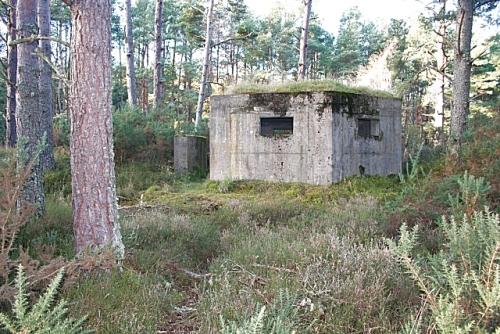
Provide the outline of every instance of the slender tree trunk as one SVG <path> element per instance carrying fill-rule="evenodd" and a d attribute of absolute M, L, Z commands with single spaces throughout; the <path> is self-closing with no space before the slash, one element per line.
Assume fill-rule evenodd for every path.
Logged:
<path fill-rule="evenodd" d="M 214 4 L 214 0 L 210 0 L 207 12 L 207 17 L 206 40 L 205 45 L 203 62 L 202 75 L 200 82 L 200 87 L 197 106 L 196 112 L 195 123 L 195 128 L 198 129 L 201 122 L 201 118 L 203 109 L 204 102 L 206 97 L 206 87 L 208 79 L 208 74 L 210 65 L 211 37 L 211 26 L 212 16 Z"/>
<path fill-rule="evenodd" d="M 141 57 L 141 64 L 140 68 L 143 69 L 145 68 L 147 63 L 146 61 L 147 47 L 145 43 L 143 46 L 142 44 Z"/>
<path fill-rule="evenodd" d="M 122 60 L 122 43 L 120 43 L 122 42 L 118 43 L 118 58 L 120 71 L 121 73 L 121 69 L 123 65 Z M 123 79 L 121 75 L 120 76 L 120 80 L 122 80 Z"/>
<path fill-rule="evenodd" d="M 9 46 L 8 44 L 7 49 L 7 68 L 6 103 L 6 147 L 15 147 L 17 142 L 16 121 L 16 95 L 17 73 L 17 45 Z M 17 0 L 11 0 L 10 3 L 8 25 L 8 41 L 10 42 L 16 39 L 16 12 Z"/>
<path fill-rule="evenodd" d="M 174 89 L 173 88 L 175 84 L 176 76 L 176 70 L 175 66 L 176 58 L 176 47 L 177 41 L 176 34 L 174 34 L 174 41 L 172 51 L 172 57 L 171 70 L 174 74 L 173 76 L 172 74 L 171 89 L 172 87 L 170 96 L 172 100 L 174 99 L 176 90 Z"/>
<path fill-rule="evenodd" d="M 35 54 L 38 44 L 35 38 L 33 41 L 19 44 L 18 47 L 17 88 L 16 97 L 17 108 L 16 113 L 16 120 L 18 140 L 18 149 L 23 153 L 18 155 L 18 163 L 20 167 L 24 167 L 29 161 L 33 161 L 33 165 L 32 172 L 25 184 L 22 193 L 20 201 L 20 208 L 25 204 L 36 206 L 37 214 L 42 214 L 44 210 L 44 198 L 42 174 L 42 170 L 39 157 L 42 132 L 41 126 L 42 122 L 42 115 L 39 106 L 39 89 L 38 85 L 39 69 L 39 65 L 38 58 Z M 28 38 L 38 35 L 37 18 L 37 0 L 22 0 L 17 3 L 17 28 L 18 38 Z"/>
<path fill-rule="evenodd" d="M 177 39 L 175 35 L 174 40 L 174 42 L 172 52 L 172 65 L 171 65 L 174 71 L 175 71 L 176 54 L 177 50 Z"/>
<path fill-rule="evenodd" d="M 466 122 L 469 111 L 470 77 L 471 75 L 471 58 L 470 54 L 471 48 L 473 17 L 473 0 L 459 0 L 457 14 L 457 39 L 455 45 L 455 56 L 453 82 L 453 101 L 451 117 L 449 145 L 450 151 L 452 155 L 456 155 L 461 145 L 463 136 L 466 126 Z"/>
<path fill-rule="evenodd" d="M 63 95 L 64 91 L 62 79 L 58 79 L 56 91 L 56 99 L 57 109 L 56 113 L 63 113 L 64 111 Z M 63 69 L 62 52 L 62 44 L 57 42 L 56 55 L 57 61 L 56 59 L 57 66 L 60 71 Z M 59 22 L 57 30 L 57 37 L 60 41 L 62 38 L 62 21 L 59 21 Z"/>
<path fill-rule="evenodd" d="M 178 81 L 177 85 L 179 91 L 180 90 L 182 82 L 181 77 L 182 79 L 182 74 L 183 66 L 182 66 L 184 58 L 184 51 L 186 46 L 186 42 L 184 39 L 183 43 L 182 48 L 180 52 L 180 59 L 178 63 L 178 69 L 179 67 L 178 74 Z"/>
<path fill-rule="evenodd" d="M 435 83 L 437 91 L 435 99 L 435 108 L 433 118 L 434 127 L 436 128 L 439 143 L 444 146 L 446 143 L 444 132 L 445 102 L 446 71 L 447 62 L 448 62 L 446 51 L 447 31 L 446 16 L 445 18 L 446 10 L 446 4 L 447 0 L 439 0 L 442 4 L 440 12 L 440 22 L 438 40 L 436 47 L 437 51 L 436 57 L 438 69 L 438 75 Z"/>
<path fill-rule="evenodd" d="M 137 104 L 137 89 L 135 67 L 134 56 L 133 29 L 132 25 L 131 6 L 131 0 L 125 0 L 126 18 L 126 29 L 125 33 L 126 39 L 127 65 L 126 69 L 127 75 L 127 89 L 129 105 L 134 108 Z"/>
<path fill-rule="evenodd" d="M 155 56 L 154 79 L 154 85 L 153 89 L 154 101 L 154 108 L 156 109 L 161 108 L 162 94 L 163 61 L 162 59 L 163 45 L 163 0 L 157 0 L 155 8 Z"/>
<path fill-rule="evenodd" d="M 39 46 L 43 57 L 39 58 L 40 73 L 39 82 L 39 104 L 42 115 L 42 132 L 46 138 L 46 145 L 40 157 L 43 171 L 55 168 L 55 162 L 53 150 L 53 113 L 52 76 L 52 70 L 50 64 L 46 63 L 51 60 L 51 44 L 50 40 L 42 40 L 39 41 Z M 43 37 L 50 37 L 50 27 L 51 23 L 50 16 L 50 0 L 38 0 L 38 17 L 39 35 Z"/>
<path fill-rule="evenodd" d="M 239 48 L 237 45 L 235 55 L 235 68 L 236 66 L 235 73 L 235 84 L 238 84 L 239 78 Z"/>
<path fill-rule="evenodd" d="M 308 39 L 310 19 L 311 10 L 312 4 L 312 0 L 304 0 L 304 9 L 303 24 L 301 33 L 300 46 L 299 66 L 298 71 L 298 76 L 299 80 L 304 80 L 306 76 L 307 64 L 307 59 Z"/>
<path fill-rule="evenodd" d="M 117 200 L 115 182 L 112 127 L 111 98 L 111 0 L 67 0 L 70 5 L 74 32 L 71 44 L 71 83 L 69 96 L 71 128 L 70 150 L 71 154 L 73 223 L 77 253 L 88 249 L 99 249 L 103 247 L 111 247 L 119 258 L 123 258 L 124 250 L 118 222 Z"/>

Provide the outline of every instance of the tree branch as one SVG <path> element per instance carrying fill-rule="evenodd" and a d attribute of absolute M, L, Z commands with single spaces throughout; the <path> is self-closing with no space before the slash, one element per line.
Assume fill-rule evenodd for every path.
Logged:
<path fill-rule="evenodd" d="M 489 50 L 487 49 L 485 49 L 475 57 L 471 59 L 471 65 L 478 59 L 485 55 L 486 54 L 488 54 Z"/>
<path fill-rule="evenodd" d="M 7 45 L 12 46 L 14 46 L 25 43 L 32 43 L 36 41 L 43 40 L 48 40 L 54 42 L 59 43 L 69 48 L 70 44 L 67 42 L 60 39 L 54 38 L 55 37 L 41 36 L 33 35 L 33 36 L 17 39 L 12 41 Z"/>
<path fill-rule="evenodd" d="M 253 33 L 249 33 L 246 35 L 234 37 L 232 37 L 214 44 L 212 44 L 211 48 L 219 46 L 223 44 L 225 44 L 232 41 L 243 40 L 249 38 L 252 34 Z"/>
<path fill-rule="evenodd" d="M 50 66 L 50 67 L 55 74 L 56 78 L 57 79 L 64 83 L 67 86 L 69 86 L 69 83 L 65 76 L 60 73 L 57 68 L 42 52 L 38 51 L 34 53 L 34 54 Z"/>

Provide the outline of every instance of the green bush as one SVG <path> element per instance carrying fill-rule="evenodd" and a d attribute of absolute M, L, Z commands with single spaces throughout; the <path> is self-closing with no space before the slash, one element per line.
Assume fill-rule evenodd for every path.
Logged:
<path fill-rule="evenodd" d="M 162 162 L 170 161 L 173 155 L 173 140 L 175 133 L 176 117 L 170 110 L 158 111 L 153 111 L 145 113 L 138 109 L 130 109 L 128 106 L 113 112 L 113 130 L 115 155 L 117 164 L 133 160 L 137 161 Z M 70 128 L 68 119 L 66 115 L 61 114 L 54 117 L 54 140 L 55 146 L 69 147 Z"/>
<path fill-rule="evenodd" d="M 61 148 L 55 150 L 55 159 L 56 161 L 55 168 L 51 170 L 45 172 L 44 179 L 44 189 L 47 194 L 56 194 L 63 197 L 66 197 L 71 194 L 71 179 L 70 158 L 69 154 L 67 150 Z"/>
<path fill-rule="evenodd" d="M 56 305 L 54 305 L 57 293 L 63 279 L 64 271 L 60 270 L 50 284 L 46 291 L 32 307 L 29 307 L 28 286 L 26 275 L 22 266 L 20 264 L 15 282 L 16 283 L 17 293 L 13 308 L 13 317 L 9 318 L 6 314 L 0 313 L 0 327 L 13 334 L 22 334 L 26 333 L 35 334 L 43 334 L 47 333 L 54 334 L 79 334 L 90 333 L 92 332 L 81 328 L 85 318 L 76 321 L 68 317 L 68 303 L 63 300 Z"/>
<path fill-rule="evenodd" d="M 174 127 L 175 119 L 174 115 L 168 111 L 153 111 L 146 114 L 138 109 L 134 109 L 124 108 L 113 113 L 114 139 L 115 154 L 117 163 L 121 163 L 132 160 L 145 161 L 170 161 L 173 155 L 173 140 L 175 133 Z"/>
<path fill-rule="evenodd" d="M 70 133 L 70 127 L 68 118 L 66 114 L 57 114 L 53 119 L 53 130 L 54 146 L 69 147 Z"/>
<path fill-rule="evenodd" d="M 296 322 L 297 320 L 298 309 L 295 304 L 295 300 L 290 295 L 287 291 L 281 290 L 273 304 L 269 307 L 270 311 L 264 306 L 256 308 L 255 314 L 243 319 L 240 321 L 227 321 L 222 316 L 220 317 L 221 327 L 221 334 L 293 334 L 297 332 L 293 329 L 295 320 Z"/>
<path fill-rule="evenodd" d="M 432 327 L 443 333 L 492 333 L 500 327 L 500 223 L 499 216 L 486 210 L 482 212 L 475 212 L 470 219 L 464 217 L 463 221 L 457 222 L 453 217 L 448 220 L 443 218 L 439 225 L 439 229 L 445 238 L 442 251 L 436 254 L 412 254 L 419 238 L 417 225 L 411 232 L 404 224 L 401 228 L 399 242 L 387 240 L 389 247 L 398 260 L 414 280 L 423 294 L 423 302 L 421 310 L 404 329 L 406 333 L 428 332 Z"/>
<path fill-rule="evenodd" d="M 482 177 L 477 178 L 473 175 L 469 175 L 466 171 L 464 176 L 458 179 L 457 181 L 459 188 L 459 193 L 454 196 L 449 193 L 449 202 L 452 214 L 457 217 L 464 214 L 470 218 L 475 210 L 485 206 L 487 203 L 486 196 L 490 190 L 490 184 Z"/>
<path fill-rule="evenodd" d="M 456 167 L 455 174 L 462 174 L 466 171 L 478 177 L 484 177 L 491 185 L 491 191 L 489 196 L 493 206 L 500 206 L 500 179 L 498 176 L 500 173 L 500 159 L 498 159 L 498 152 L 500 152 L 500 113 L 497 112 L 490 116 L 478 113 L 471 118 L 468 128 L 465 134 L 464 144 L 461 149 L 460 153 L 460 157 Z"/>

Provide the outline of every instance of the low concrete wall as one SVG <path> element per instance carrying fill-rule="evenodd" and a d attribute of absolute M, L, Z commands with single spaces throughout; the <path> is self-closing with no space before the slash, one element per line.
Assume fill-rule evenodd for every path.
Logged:
<path fill-rule="evenodd" d="M 207 173 L 207 149 L 208 147 L 206 138 L 198 136 L 176 136 L 174 140 L 174 168 L 176 172 L 180 174 L 197 173 Z"/>
<path fill-rule="evenodd" d="M 210 178 L 214 180 L 233 179 L 246 179 L 327 184 L 339 181 L 345 177 L 361 173 L 386 175 L 400 172 L 401 165 L 401 107 L 400 100 L 332 92 L 288 94 L 282 93 L 248 94 L 212 97 L 212 106 L 210 118 Z M 293 134 L 268 137 L 261 135 L 261 118 L 278 118 L 293 117 Z M 379 136 L 367 138 L 358 136 L 358 120 L 364 118 L 378 120 Z"/>

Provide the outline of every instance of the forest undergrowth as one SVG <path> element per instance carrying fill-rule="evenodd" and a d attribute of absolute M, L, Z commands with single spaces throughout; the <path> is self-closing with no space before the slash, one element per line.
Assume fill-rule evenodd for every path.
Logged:
<path fill-rule="evenodd" d="M 404 174 L 390 177 L 353 177 L 331 186 L 240 181 L 208 181 L 197 176 L 179 178 L 165 165 L 129 161 L 117 165 L 117 179 L 123 239 L 127 250 L 122 270 L 103 270 L 83 271 L 60 291 L 74 319 L 87 315 L 85 326 L 100 333 L 254 333 L 350 333 L 493 332 L 499 325 L 499 187 L 500 117 L 478 116 L 472 119 L 472 126 L 458 160 L 451 160 L 436 150 L 416 144 Z M 45 180 L 48 195 L 46 216 L 22 226 L 16 239 L 16 246 L 26 250 L 31 258 L 44 262 L 46 258 L 60 256 L 69 262 L 74 256 L 71 219 L 69 163 L 64 149 L 59 149 L 57 170 L 48 173 Z M 3 162 L 10 153 L 2 152 Z"/>

